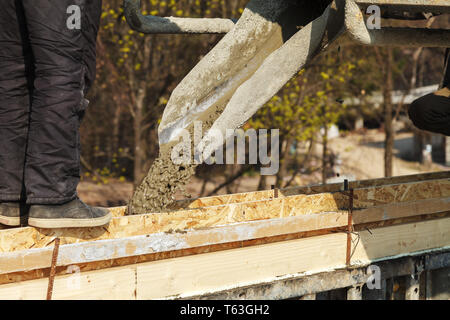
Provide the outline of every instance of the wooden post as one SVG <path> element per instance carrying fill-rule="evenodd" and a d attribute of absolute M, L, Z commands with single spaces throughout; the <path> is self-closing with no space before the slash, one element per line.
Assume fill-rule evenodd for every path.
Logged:
<path fill-rule="evenodd" d="M 425 299 L 427 300 L 431 300 L 433 299 L 432 280 L 432 271 L 426 271 L 425 278 L 425 284 L 426 282 L 425 289 Z"/>

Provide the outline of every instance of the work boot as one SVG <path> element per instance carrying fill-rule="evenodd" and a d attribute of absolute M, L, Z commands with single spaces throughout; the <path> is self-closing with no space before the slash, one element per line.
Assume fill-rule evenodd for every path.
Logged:
<path fill-rule="evenodd" d="M 108 224 L 112 217 L 110 212 L 106 209 L 95 207 L 91 207 L 87 205 L 79 199 L 77 197 L 76 199 L 61 205 L 31 205 L 29 213 L 28 224 L 35 227 L 42 228 L 65 228 L 88 227 L 96 227 Z"/>
<path fill-rule="evenodd" d="M 5 203 L 0 203 L 0 224 L 1 224 L 9 226 L 19 226 L 21 225 L 20 216 L 20 202 L 3 202 Z"/>

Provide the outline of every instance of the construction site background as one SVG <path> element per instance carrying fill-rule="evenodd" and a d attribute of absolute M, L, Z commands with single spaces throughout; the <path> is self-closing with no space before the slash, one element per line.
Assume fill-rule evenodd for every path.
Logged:
<path fill-rule="evenodd" d="M 187 189 L 193 197 L 267 189 L 273 185 L 283 187 L 326 182 L 344 176 L 351 179 L 379 178 L 388 175 L 399 175 L 446 170 L 450 157 L 446 153 L 447 139 L 415 130 L 405 116 L 408 104 L 404 98 L 416 89 L 437 85 L 442 77 L 444 49 L 377 48 L 354 46 L 347 46 L 322 56 L 308 69 L 289 82 L 271 101 L 246 124 L 245 129 L 256 128 L 281 129 L 280 173 L 276 176 L 259 176 L 259 167 L 254 165 L 200 166 L 194 179 Z M 222 38 L 218 35 L 143 35 L 130 30 L 123 17 L 120 0 L 103 0 L 102 25 L 98 41 L 98 73 L 95 85 L 89 97 L 91 104 L 82 127 L 82 182 L 79 188 L 80 196 L 90 204 L 112 206 L 125 204 L 132 195 L 133 187 L 139 183 L 158 154 L 157 129 L 163 111 L 173 89 L 201 58 Z M 247 1 L 238 0 L 224 1 L 204 1 L 182 0 L 169 2 L 143 1 L 143 7 L 146 13 L 163 16 L 204 17 L 239 17 Z M 404 25 L 416 27 L 449 28 L 450 16 L 444 15 L 424 21 L 404 22 Z M 393 100 L 393 123 L 385 123 L 387 105 L 383 99 L 383 92 L 400 92 L 400 101 Z M 391 166 L 385 164 L 385 131 L 391 128 L 395 133 L 392 155 L 393 161 Z M 374 103 L 370 97 L 382 96 L 381 103 Z M 383 19 L 383 25 L 388 26 L 394 22 Z M 349 99 L 357 99 L 358 103 L 348 103 Z"/>

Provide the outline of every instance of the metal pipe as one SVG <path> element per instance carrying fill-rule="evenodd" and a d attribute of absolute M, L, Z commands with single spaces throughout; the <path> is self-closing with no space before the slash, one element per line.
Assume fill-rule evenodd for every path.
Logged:
<path fill-rule="evenodd" d="M 404 10 L 418 12 L 448 13 L 450 12 L 450 6 L 448 0 L 355 0 L 356 3 L 362 7 L 367 7 L 371 5 L 375 5 L 380 6 L 385 8 L 390 7 L 396 10 Z"/>
<path fill-rule="evenodd" d="M 450 47 L 450 30 L 436 29 L 406 28 L 385 28 L 370 30 L 367 26 L 364 20 L 364 15 L 354 0 L 346 0 L 345 24 L 347 33 L 353 41 L 364 45 L 377 46 L 399 46 L 422 47 Z"/>
<path fill-rule="evenodd" d="M 202 18 L 188 18 L 166 17 L 161 17 L 150 15 L 143 15 L 141 12 L 141 0 L 124 0 L 124 11 L 127 22 L 132 29 L 139 32 L 149 34 L 221 34 L 228 33 L 234 26 L 235 22 L 230 19 Z"/>

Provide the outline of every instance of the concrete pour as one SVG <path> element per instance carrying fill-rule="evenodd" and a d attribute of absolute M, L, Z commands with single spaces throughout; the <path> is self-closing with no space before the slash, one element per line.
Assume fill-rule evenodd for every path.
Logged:
<path fill-rule="evenodd" d="M 235 26 L 199 63 L 182 81 L 174 91 L 167 105 L 159 128 L 160 156 L 154 163 L 142 184 L 137 189 L 129 205 L 128 214 L 139 214 L 162 211 L 174 201 L 174 194 L 184 186 L 195 172 L 195 165 L 183 166 L 175 165 L 170 158 L 172 148 L 178 143 L 181 130 L 192 131 L 194 121 L 202 121 L 208 129 L 219 130 L 225 136 L 226 129 L 236 129 L 244 123 L 289 81 L 298 72 L 330 43 L 340 35 L 344 25 L 343 17 L 336 13 L 337 6 L 343 7 L 344 0 L 336 0 L 329 6 L 330 0 L 315 1 L 312 5 L 310 1 L 276 0 L 254 0 L 249 3 L 242 16 Z M 214 151 L 221 146 L 207 133 L 197 148 L 202 152 L 207 147 Z"/>

